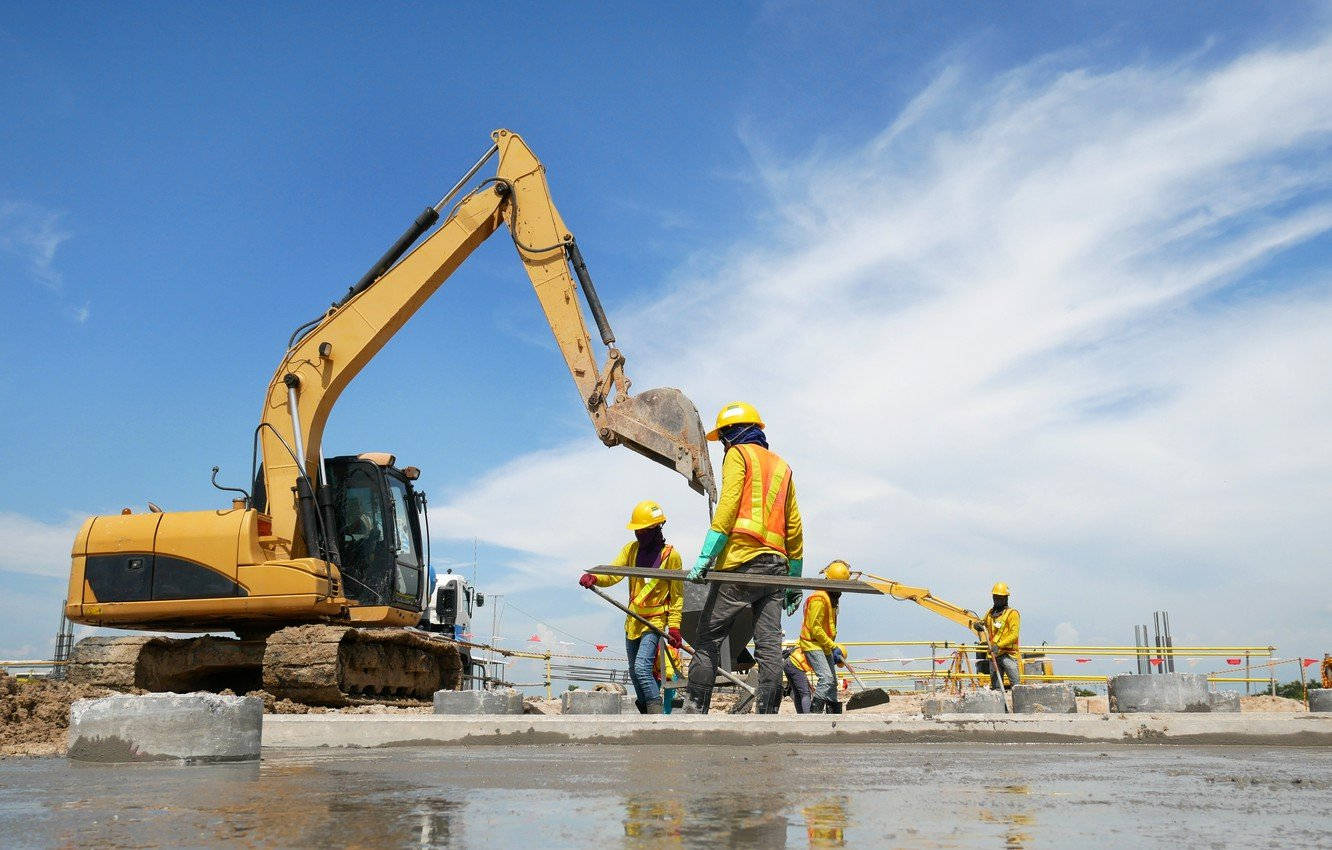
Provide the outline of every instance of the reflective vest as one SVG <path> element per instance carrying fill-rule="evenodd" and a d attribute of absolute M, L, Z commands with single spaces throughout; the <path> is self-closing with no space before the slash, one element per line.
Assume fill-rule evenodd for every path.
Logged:
<path fill-rule="evenodd" d="M 755 444 L 742 444 L 732 448 L 740 452 L 745 461 L 745 474 L 739 511 L 732 533 L 747 535 L 766 547 L 786 555 L 787 529 L 786 525 L 787 501 L 791 476 L 790 466 L 776 454 Z"/>
<path fill-rule="evenodd" d="M 659 618 L 663 624 L 670 607 L 671 595 L 671 582 L 654 579 L 643 579 L 630 576 L 630 595 L 629 608 L 638 615 L 655 623 Z M 660 569 L 671 553 L 672 548 L 668 543 L 662 549 L 653 565 L 653 569 Z"/>
<path fill-rule="evenodd" d="M 819 638 L 824 634 L 835 643 L 837 627 L 830 596 L 824 591 L 814 591 L 806 598 L 801 630 L 796 647 L 792 652 L 790 657 L 795 666 L 807 673 L 814 672 L 806 657 L 807 652 L 815 652 L 824 653 L 823 645 Z M 816 597 L 821 597 L 824 604 L 821 617 L 811 615 L 811 604 Z"/>

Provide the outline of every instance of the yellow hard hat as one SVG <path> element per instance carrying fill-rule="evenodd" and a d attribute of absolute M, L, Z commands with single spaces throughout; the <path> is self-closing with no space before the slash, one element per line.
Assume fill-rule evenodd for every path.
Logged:
<path fill-rule="evenodd" d="M 740 424 L 754 424 L 761 428 L 765 426 L 757 409 L 749 403 L 738 401 L 726 405 L 717 414 L 715 428 L 706 435 L 708 440 L 715 441 L 720 440 L 719 433 L 723 427 Z"/>
<path fill-rule="evenodd" d="M 850 570 L 849 566 L 846 562 L 839 560 L 834 560 L 825 568 L 824 573 L 826 578 L 834 580 L 850 580 Z"/>
<path fill-rule="evenodd" d="M 663 524 L 667 521 L 664 512 L 657 502 L 651 501 L 642 501 L 635 506 L 631 514 L 631 518 L 626 527 L 630 530 L 637 530 Z"/>
<path fill-rule="evenodd" d="M 1002 582 L 997 582 L 992 589 L 992 595 L 997 596 L 1009 596 L 1009 589 L 1006 583 Z"/>

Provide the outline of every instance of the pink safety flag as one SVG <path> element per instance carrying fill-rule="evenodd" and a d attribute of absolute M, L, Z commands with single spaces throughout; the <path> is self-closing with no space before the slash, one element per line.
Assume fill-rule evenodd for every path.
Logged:
<path fill-rule="evenodd" d="M 1317 663 L 1318 660 L 1313 658 L 1303 658 L 1302 661 L 1302 666 L 1307 667 Z"/>
<path fill-rule="evenodd" d="M 603 644 L 593 644 L 598 652 L 602 652 L 609 646 Z"/>
<path fill-rule="evenodd" d="M 528 640 L 528 642 L 541 642 L 541 637 L 537 634 L 533 634 Z"/>
<path fill-rule="evenodd" d="M 1162 659 L 1158 658 L 1150 658 L 1148 660 L 1151 665 L 1158 665 L 1162 664 Z"/>
<path fill-rule="evenodd" d="M 1080 664 L 1088 663 L 1093 659 L 1087 658 L 1076 658 L 1075 661 Z"/>
<path fill-rule="evenodd" d="M 1227 658 L 1226 661 L 1227 664 L 1233 666 L 1238 666 L 1242 663 L 1242 659 L 1238 658 Z"/>

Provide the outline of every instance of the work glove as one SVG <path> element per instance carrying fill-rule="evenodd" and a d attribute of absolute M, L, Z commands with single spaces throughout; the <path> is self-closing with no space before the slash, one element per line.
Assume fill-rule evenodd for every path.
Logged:
<path fill-rule="evenodd" d="M 711 562 L 716 558 L 725 544 L 728 536 L 713 529 L 709 529 L 701 551 L 694 566 L 686 576 L 686 580 L 696 583 L 700 583 Z"/>
<path fill-rule="evenodd" d="M 832 656 L 834 663 L 839 666 L 845 666 L 845 656 L 842 649 L 839 647 L 835 647 L 833 651 Z"/>
<path fill-rule="evenodd" d="M 668 629 L 667 643 L 674 649 L 678 649 L 682 646 L 683 640 L 681 633 L 678 628 L 672 627 Z"/>
<path fill-rule="evenodd" d="M 596 585 L 596 577 L 589 573 L 583 573 L 578 580 L 581 587 L 590 589 Z"/>
<path fill-rule="evenodd" d="M 791 616 L 795 614 L 798 609 L 802 599 L 802 591 L 798 589 L 787 589 L 785 592 L 785 603 L 784 608 L 786 615 Z"/>

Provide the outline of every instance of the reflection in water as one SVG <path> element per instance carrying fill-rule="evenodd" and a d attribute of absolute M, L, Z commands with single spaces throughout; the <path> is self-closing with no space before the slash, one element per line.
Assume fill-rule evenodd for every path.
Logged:
<path fill-rule="evenodd" d="M 839 796 L 828 798 L 818 803 L 805 807 L 802 811 L 805 821 L 807 837 L 811 848 L 820 848 L 841 847 L 845 845 L 844 831 L 847 824 L 846 806 L 848 798 Z"/>
<path fill-rule="evenodd" d="M 624 836 L 628 839 L 644 839 L 653 846 L 672 847 L 683 846 L 683 831 L 685 816 L 684 804 L 676 798 L 664 799 L 660 796 L 639 795 L 625 800 Z"/>

